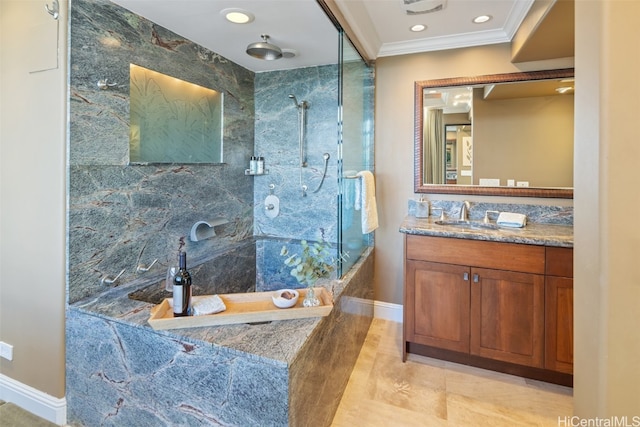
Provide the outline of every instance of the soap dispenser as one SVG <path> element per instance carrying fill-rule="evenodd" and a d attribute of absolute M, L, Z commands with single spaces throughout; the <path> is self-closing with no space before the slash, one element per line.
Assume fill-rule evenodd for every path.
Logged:
<path fill-rule="evenodd" d="M 415 217 L 418 218 L 428 218 L 430 213 L 430 209 L 429 200 L 424 200 L 421 196 L 420 200 L 417 200 L 415 206 Z"/>

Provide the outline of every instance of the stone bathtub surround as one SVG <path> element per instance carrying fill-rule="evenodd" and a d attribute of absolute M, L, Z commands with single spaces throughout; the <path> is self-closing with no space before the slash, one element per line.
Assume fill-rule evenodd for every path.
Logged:
<path fill-rule="evenodd" d="M 194 296 L 205 295 L 256 292 L 262 292 L 286 288 L 299 288 L 300 284 L 290 273 L 291 268 L 284 264 L 285 257 L 281 255 L 281 248 L 286 245 L 290 253 L 302 253 L 300 239 L 262 238 L 249 238 L 232 247 L 201 260 L 192 261 L 188 269 L 192 279 L 192 292 Z M 155 304 L 160 304 L 164 299 L 172 296 L 165 288 L 166 274 L 152 276 L 147 280 L 133 281 L 126 289 L 135 288 L 129 295 L 130 298 Z M 336 275 L 335 269 L 327 279 L 334 279 Z"/>
<path fill-rule="evenodd" d="M 131 284 L 114 288 L 97 297 L 76 302 L 67 313 L 67 388 L 68 416 L 70 425 L 119 425 L 154 426 L 163 425 L 326 426 L 330 424 L 373 317 L 373 249 L 369 248 L 345 277 L 327 284 L 334 292 L 334 308 L 327 317 L 248 324 L 155 331 L 147 323 L 153 304 L 128 299 L 127 295 L 135 287 Z"/>

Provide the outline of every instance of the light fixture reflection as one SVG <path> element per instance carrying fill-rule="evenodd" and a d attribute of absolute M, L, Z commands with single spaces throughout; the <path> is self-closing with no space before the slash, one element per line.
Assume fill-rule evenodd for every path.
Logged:
<path fill-rule="evenodd" d="M 564 94 L 573 90 L 573 87 L 569 86 L 564 86 L 566 87 L 559 87 L 555 89 L 555 91 L 561 94 Z"/>

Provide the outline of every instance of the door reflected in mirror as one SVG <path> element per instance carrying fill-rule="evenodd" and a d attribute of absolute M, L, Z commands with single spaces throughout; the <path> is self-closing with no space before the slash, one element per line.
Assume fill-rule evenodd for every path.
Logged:
<path fill-rule="evenodd" d="M 471 127 L 470 123 L 460 124 L 445 124 L 445 140 L 446 144 L 445 161 L 445 184 L 451 184 L 470 185 L 472 181 L 473 157 Z"/>
<path fill-rule="evenodd" d="M 416 150 L 415 191 L 426 193 L 477 194 L 572 198 L 573 189 L 573 69 L 504 74 L 416 82 L 416 101 L 415 146 Z"/>

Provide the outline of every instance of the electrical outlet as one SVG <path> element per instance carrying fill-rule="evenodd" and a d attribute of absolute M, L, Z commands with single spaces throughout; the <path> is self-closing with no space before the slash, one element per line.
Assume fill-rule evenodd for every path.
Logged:
<path fill-rule="evenodd" d="M 4 342 L 0 342 L 0 357 L 4 358 L 10 361 L 12 361 L 13 357 L 13 346 Z"/>
<path fill-rule="evenodd" d="M 500 186 L 500 179 L 482 178 L 480 178 L 479 181 L 479 185 L 484 186 Z"/>
<path fill-rule="evenodd" d="M 529 182 L 527 181 L 517 181 L 517 187 L 529 187 Z"/>

